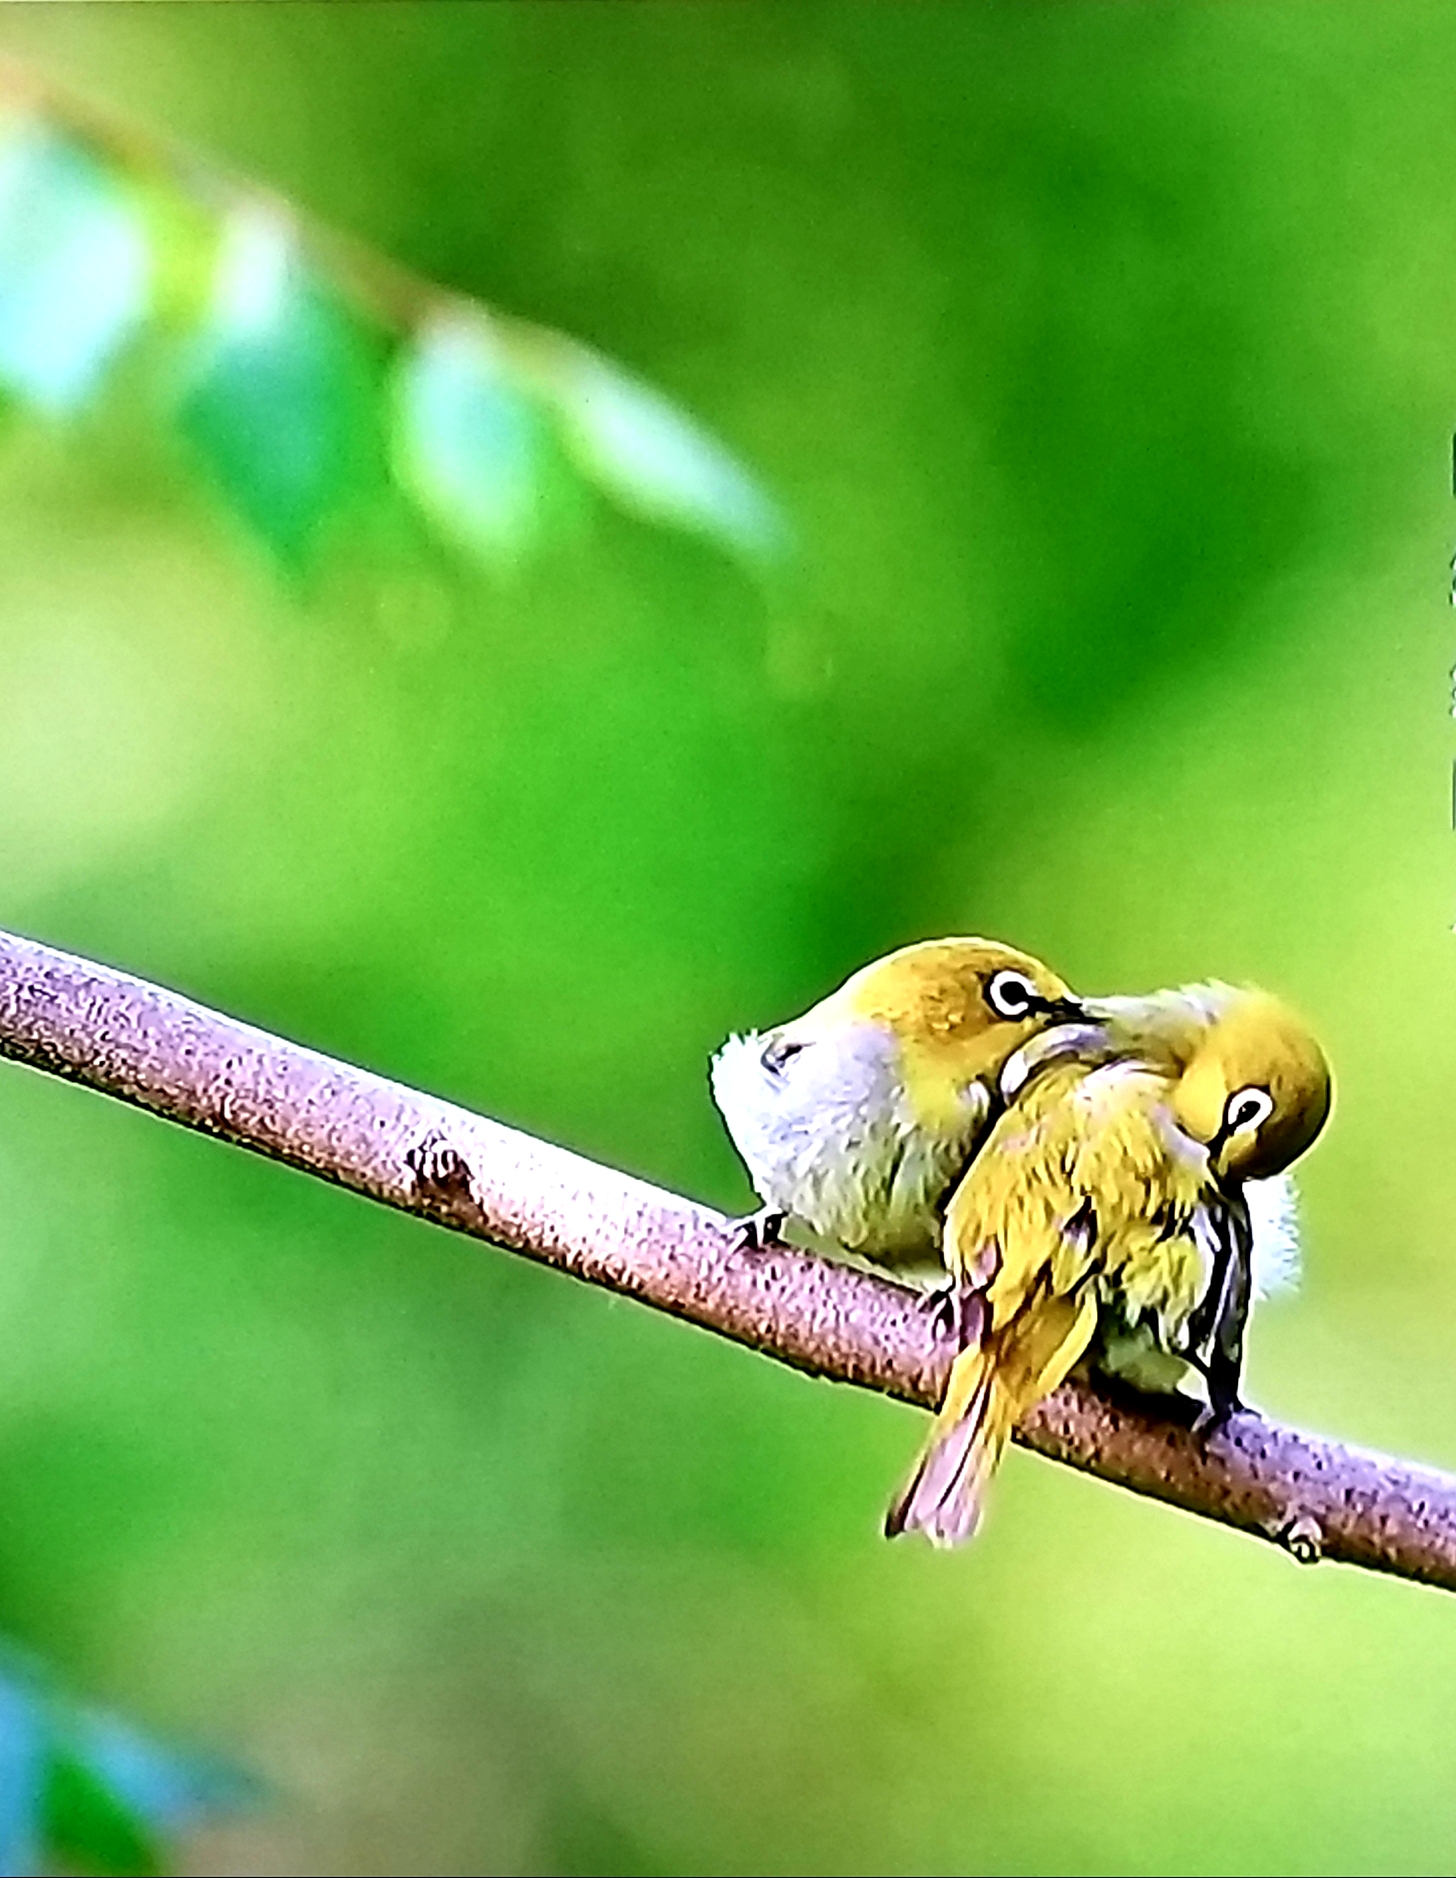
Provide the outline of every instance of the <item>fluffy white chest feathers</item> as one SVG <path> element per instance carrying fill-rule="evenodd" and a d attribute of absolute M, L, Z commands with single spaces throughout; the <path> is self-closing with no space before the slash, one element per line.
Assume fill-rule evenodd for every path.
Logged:
<path fill-rule="evenodd" d="M 943 1200 L 973 1151 L 985 1127 L 991 1099 L 979 1081 L 968 1084 L 957 1112 L 928 1122 L 914 1112 L 895 1036 L 885 1026 L 869 1020 L 847 1024 L 780 1061 L 759 1033 L 729 1039 L 711 1065 L 713 1096 L 764 1204 L 804 1222 L 814 1234 L 852 1250 L 872 1252 L 881 1262 L 939 1260 Z"/>
<path fill-rule="evenodd" d="M 1253 1298 L 1257 1301 L 1293 1289 L 1298 1286 L 1301 1265 L 1297 1191 L 1292 1175 L 1284 1174 L 1247 1182 L 1244 1189 L 1253 1234 L 1252 1277 Z"/>

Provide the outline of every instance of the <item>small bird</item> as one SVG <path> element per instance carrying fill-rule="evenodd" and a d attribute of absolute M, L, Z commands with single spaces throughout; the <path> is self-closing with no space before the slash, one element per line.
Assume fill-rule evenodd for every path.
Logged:
<path fill-rule="evenodd" d="M 993 940 L 955 937 L 911 944 L 865 966 L 804 1015 L 769 1031 L 730 1038 L 711 1063 L 712 1093 L 765 1207 L 739 1225 L 747 1243 L 770 1244 L 791 1216 L 818 1238 L 891 1268 L 940 1261 L 943 1203 L 985 1134 L 999 1106 L 997 1083 L 1009 1061 L 1051 1027 L 1082 1019 L 1084 1010 L 1061 979 L 1037 959 Z"/>
<path fill-rule="evenodd" d="M 1161 1363 L 1160 1386 L 1170 1387 L 1189 1365 L 1204 1376 L 1214 1424 L 1237 1410 L 1245 1322 L 1255 1281 L 1253 1228 L 1245 1185 L 1277 1177 L 1316 1139 L 1331 1108 L 1331 1078 L 1323 1052 L 1303 1024 L 1272 996 L 1211 984 L 1143 997 L 1086 1001 L 1104 1036 L 1080 1056 L 1009 1068 L 1002 1080 L 1007 1106 L 947 1207 L 944 1246 L 946 1266 L 962 1288 L 962 1347 L 921 1460 L 886 1520 L 887 1534 L 917 1529 L 942 1546 L 959 1543 L 975 1531 L 986 1487 L 1013 1428 L 1099 1340 L 1102 1362 L 1142 1380 Z"/>

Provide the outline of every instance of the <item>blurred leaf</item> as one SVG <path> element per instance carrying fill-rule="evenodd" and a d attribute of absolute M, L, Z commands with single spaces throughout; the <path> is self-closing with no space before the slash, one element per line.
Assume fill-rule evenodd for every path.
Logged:
<path fill-rule="evenodd" d="M 92 157 L 35 122 L 19 124 L 0 146 L 0 380 L 51 415 L 71 411 L 93 393 L 118 348 L 140 325 L 146 309 L 151 260 L 141 214 L 114 180 Z"/>
<path fill-rule="evenodd" d="M 74 1704 L 41 1662 L 10 1644 L 0 1645 L 0 1875 L 31 1873 L 60 1859 L 87 1871 L 147 1878 L 166 1869 L 162 1835 L 195 1818 L 248 1805 L 256 1796 L 257 1786 L 240 1773 L 209 1759 L 166 1751 L 114 1716 Z"/>
<path fill-rule="evenodd" d="M 673 1869 L 651 1853 L 643 1842 L 585 1793 L 574 1787 L 567 1787 L 554 1795 L 547 1817 L 546 1868 L 562 1878 L 657 1878 Z"/>
<path fill-rule="evenodd" d="M 39 1811 L 46 1847 L 87 1870 L 149 1878 L 167 1869 L 161 1850 L 139 1812 L 78 1756 L 60 1748 L 49 1757 Z"/>
<path fill-rule="evenodd" d="M 91 1709 L 81 1709 L 68 1716 L 65 1727 L 75 1756 L 123 1803 L 153 1825 L 173 1826 L 202 1814 L 234 1810 L 255 1803 L 259 1795 L 258 1783 L 239 1769 L 208 1756 L 162 1749 L 136 1729 L 112 1715 Z"/>
<path fill-rule="evenodd" d="M 574 341 L 503 320 L 317 228 L 304 235 L 294 211 L 155 148 L 132 132 L 112 134 L 33 80 L 0 73 L 0 112 L 8 116 L 8 138 L 0 147 L 0 383 L 51 416 L 73 412 L 94 393 L 121 343 L 144 328 L 183 346 L 179 422 L 230 501 L 287 566 L 299 567 L 315 547 L 322 527 L 367 485 L 386 482 L 386 430 L 396 483 L 445 536 L 498 567 L 521 561 L 569 510 L 573 483 L 593 483 L 646 521 L 696 531 L 734 552 L 760 558 L 784 546 L 778 514 L 744 468 L 668 401 Z M 392 376 L 384 368 L 389 346 L 400 348 Z"/>
<path fill-rule="evenodd" d="M 755 557 L 776 556 L 788 545 L 782 519 L 751 476 L 722 447 L 664 397 L 584 347 L 563 347 L 547 382 L 563 418 L 568 444 L 583 471 L 629 509 L 649 521 L 689 528 Z"/>
<path fill-rule="evenodd" d="M 281 212 L 259 205 L 238 211 L 230 221 L 218 259 L 213 304 L 197 347 L 181 407 L 181 425 L 243 515 L 285 562 L 296 565 L 306 557 L 321 525 L 380 467 L 379 376 L 362 331 L 301 258 L 292 225 Z"/>
<path fill-rule="evenodd" d="M 22 1874 L 35 1870 L 42 1850 L 40 1817 L 44 1787 L 45 1733 L 38 1707 L 30 1691 L 17 1683 L 0 1679 L 0 1875 Z"/>
<path fill-rule="evenodd" d="M 526 395 L 505 351 L 483 320 L 461 311 L 430 319 L 397 360 L 393 462 L 398 480 L 446 535 L 497 564 L 515 562 L 536 545 L 546 524 L 553 483 L 559 480 L 561 453 L 538 404 Z"/>

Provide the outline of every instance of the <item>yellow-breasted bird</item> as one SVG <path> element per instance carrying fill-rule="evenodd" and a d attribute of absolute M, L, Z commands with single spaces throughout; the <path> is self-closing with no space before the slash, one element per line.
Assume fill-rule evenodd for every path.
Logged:
<path fill-rule="evenodd" d="M 948 1205 L 944 1247 L 947 1266 L 962 1288 L 962 1347 L 920 1464 L 886 1519 L 887 1533 L 918 1529 L 939 1544 L 956 1544 L 974 1532 L 986 1486 L 1016 1423 L 1061 1381 L 1101 1334 L 1104 1358 L 1162 1359 L 1166 1387 L 1186 1364 L 1204 1376 L 1213 1420 L 1237 1409 L 1245 1321 L 1255 1280 L 1254 1233 L 1244 1184 L 1279 1176 L 1316 1138 L 1329 1112 L 1332 1082 L 1323 1052 L 1303 1024 L 1271 996 L 1209 984 L 1145 997 L 1087 1001 L 1106 1036 L 1079 1061 L 1060 1057 L 1005 1080 L 1007 1107 Z"/>
<path fill-rule="evenodd" d="M 808 1012 L 769 1031 L 730 1038 L 711 1063 L 712 1093 L 765 1208 L 742 1224 L 746 1237 L 764 1244 L 792 1216 L 817 1236 L 889 1267 L 939 1260 L 944 1202 L 991 1124 L 1004 1065 L 1050 1027 L 1083 1018 L 1083 1009 L 1062 980 L 1038 960 L 993 940 L 955 937 L 909 945 L 867 965 Z"/>

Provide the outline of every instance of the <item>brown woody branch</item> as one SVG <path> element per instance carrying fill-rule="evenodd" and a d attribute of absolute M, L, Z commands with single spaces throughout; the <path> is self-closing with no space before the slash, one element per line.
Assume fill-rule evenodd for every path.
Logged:
<path fill-rule="evenodd" d="M 0 1054 L 78 1082 L 425 1218 L 502 1246 L 696 1323 L 812 1374 L 877 1390 L 926 1407 L 937 1403 L 952 1353 L 910 1291 L 866 1273 L 793 1249 L 756 1252 L 734 1249 L 721 1215 L 489 1120 L 225 1017 L 159 987 L 26 940 L 0 933 Z M 1114 1399 L 1086 1382 L 1070 1382 L 1045 1402 L 1018 1434 L 1027 1447 L 1135 1490 L 1280 1543 L 1305 1563 L 1326 1557 L 1456 1590 L 1456 1478 L 1300 1434 L 1246 1412 L 1210 1438 L 1196 1435 L 1167 1403 Z"/>

